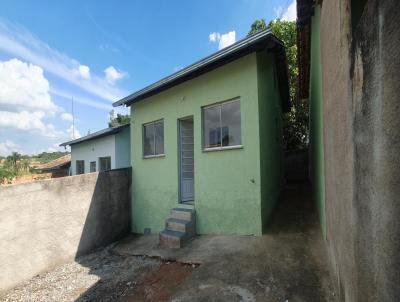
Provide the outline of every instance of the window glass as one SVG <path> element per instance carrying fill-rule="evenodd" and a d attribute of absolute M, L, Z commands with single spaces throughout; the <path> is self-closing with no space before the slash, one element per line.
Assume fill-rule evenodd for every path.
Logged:
<path fill-rule="evenodd" d="M 235 102 L 230 102 L 222 104 L 221 111 L 221 120 L 222 146 L 230 146 L 241 145 L 241 128 L 240 105 L 240 101 L 233 101 Z"/>
<path fill-rule="evenodd" d="M 82 160 L 77 160 L 76 163 L 76 174 L 83 174 L 84 172 L 84 161 Z"/>
<path fill-rule="evenodd" d="M 219 148 L 231 146 L 237 146 L 241 145 L 241 127 L 240 104 L 240 100 L 234 100 L 204 108 L 203 111 L 203 136 L 204 148 Z"/>
<path fill-rule="evenodd" d="M 204 142 L 204 147 L 207 148 L 221 147 L 221 141 L 220 118 L 220 111 L 221 107 L 219 105 L 215 106 L 204 108 L 203 115 L 203 122 L 204 130 L 203 128 Z"/>
<path fill-rule="evenodd" d="M 159 122 L 155 123 L 155 154 L 164 154 L 164 131 L 163 122 Z"/>
<path fill-rule="evenodd" d="M 92 161 L 91 163 L 90 161 L 90 172 L 96 172 L 96 161 Z"/>
<path fill-rule="evenodd" d="M 160 155 L 164 154 L 164 126 L 163 121 L 156 121 L 143 125 L 143 153 L 145 157 L 148 156 Z"/>
<path fill-rule="evenodd" d="M 155 142 L 154 137 L 155 133 L 154 128 L 154 123 L 149 123 L 151 124 L 144 125 L 144 132 L 143 130 L 144 140 L 143 142 L 144 146 L 144 156 L 154 155 L 155 153 Z"/>
<path fill-rule="evenodd" d="M 99 160 L 100 169 L 99 170 L 100 172 L 105 171 L 111 170 L 111 157 L 100 157 Z"/>

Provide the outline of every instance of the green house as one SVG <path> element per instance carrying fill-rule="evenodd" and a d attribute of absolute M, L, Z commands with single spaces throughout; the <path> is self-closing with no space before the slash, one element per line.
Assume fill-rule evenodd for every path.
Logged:
<path fill-rule="evenodd" d="M 166 219 L 173 208 L 195 209 L 197 234 L 248 234 L 261 235 L 265 225 L 279 197 L 283 182 L 282 113 L 289 109 L 287 69 L 284 45 L 269 30 L 265 30 L 235 43 L 115 103 L 114 106 L 131 106 L 132 222 L 133 233 L 158 232 L 164 229 Z"/>

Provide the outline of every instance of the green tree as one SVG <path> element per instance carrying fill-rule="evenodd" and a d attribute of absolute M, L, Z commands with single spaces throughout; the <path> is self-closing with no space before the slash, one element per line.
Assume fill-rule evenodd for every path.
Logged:
<path fill-rule="evenodd" d="M 254 21 L 252 25 L 251 24 L 251 29 L 248 34 L 249 35 L 251 35 L 257 33 L 258 31 L 266 29 L 267 27 L 265 20 L 266 19 L 262 19 Z"/>
<path fill-rule="evenodd" d="M 278 19 L 270 22 L 268 26 L 277 37 L 282 41 L 285 46 L 288 67 L 289 87 L 291 106 L 291 111 L 283 115 L 283 122 L 284 141 L 286 149 L 300 149 L 306 147 L 308 142 L 308 117 L 309 113 L 308 108 L 308 102 L 297 100 L 298 86 L 298 71 L 297 48 L 297 26 L 295 21 L 283 21 Z M 250 35 L 267 28 L 264 18 L 260 20 L 256 20 L 251 26 Z"/>
<path fill-rule="evenodd" d="M 11 181 L 16 175 L 16 173 L 12 171 L 0 166 L 0 184 L 2 183 Z"/>
<path fill-rule="evenodd" d="M 18 162 L 19 162 L 21 158 L 21 154 L 20 154 L 17 152 L 12 152 L 12 154 L 8 156 L 7 157 L 6 162 L 6 166 L 7 166 L 12 170 L 15 172 L 19 171 L 18 170 Z"/>
<path fill-rule="evenodd" d="M 109 119 L 108 126 L 111 127 L 115 127 L 127 124 L 131 123 L 130 122 L 130 116 L 131 115 L 127 114 L 126 115 L 118 113 L 116 117 L 115 114 L 114 110 L 111 110 L 109 114 Z"/>

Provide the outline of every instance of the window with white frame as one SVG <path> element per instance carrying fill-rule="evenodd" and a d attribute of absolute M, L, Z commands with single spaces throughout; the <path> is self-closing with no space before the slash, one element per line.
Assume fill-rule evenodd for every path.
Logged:
<path fill-rule="evenodd" d="M 144 157 L 151 157 L 155 156 L 164 155 L 164 125 L 163 120 L 160 120 L 149 123 L 143 125 L 143 153 Z"/>
<path fill-rule="evenodd" d="M 203 108 L 203 146 L 205 150 L 224 149 L 232 148 L 241 146 L 241 122 L 240 103 L 240 99 L 233 100 L 209 106 Z"/>

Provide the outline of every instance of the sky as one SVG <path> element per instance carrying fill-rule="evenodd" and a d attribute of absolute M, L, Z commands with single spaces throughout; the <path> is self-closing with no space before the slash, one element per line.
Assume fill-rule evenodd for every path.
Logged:
<path fill-rule="evenodd" d="M 295 0 L 236 0 L 188 1 L 182 0 L 160 1 L 87 1 L 1 0 L 0 5 L 0 156 L 6 156 L 15 151 L 25 154 L 35 154 L 45 152 L 64 151 L 58 144 L 106 128 L 113 102 L 183 68 L 200 59 L 230 45 L 246 36 L 254 20 L 263 18 L 268 22 L 275 19 L 295 20 L 296 12 Z M 119 107 L 114 112 L 128 113 L 127 108 Z"/>

